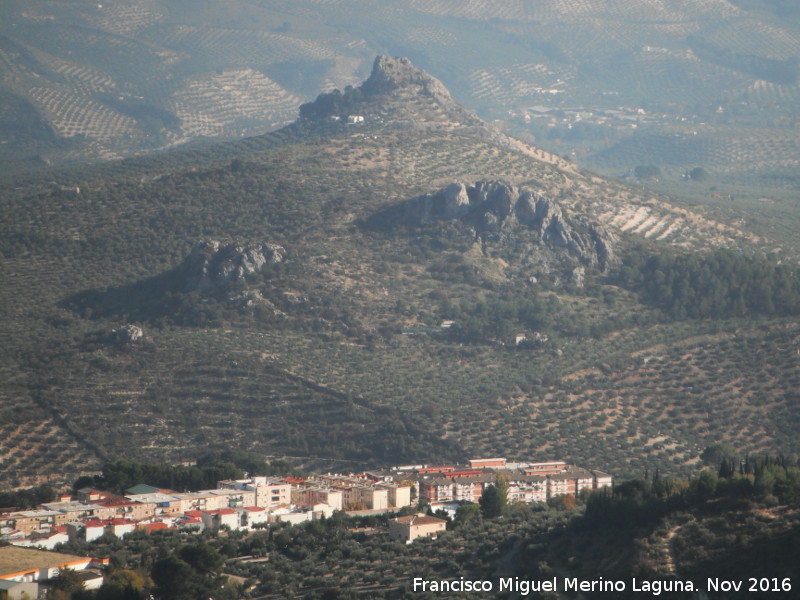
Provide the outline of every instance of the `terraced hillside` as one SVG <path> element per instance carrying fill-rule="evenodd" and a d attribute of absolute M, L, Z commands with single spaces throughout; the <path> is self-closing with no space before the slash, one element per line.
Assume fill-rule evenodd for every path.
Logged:
<path fill-rule="evenodd" d="M 594 230 L 617 260 L 642 245 L 651 252 L 700 252 L 725 246 L 752 255 L 771 242 L 703 214 L 674 206 L 669 198 L 579 172 L 572 164 L 496 131 L 456 104 L 441 84 L 406 61 L 379 58 L 370 79 L 347 99 L 366 120 L 355 124 L 329 118 L 344 95 L 322 95 L 295 126 L 262 137 L 76 170 L 55 170 L 46 177 L 7 179 L 0 205 L 1 270 L 0 317 L 4 433 L 20 447 L 7 445 L 0 471 L 4 486 L 89 472 L 111 457 L 182 461 L 212 449 L 232 448 L 293 457 L 306 466 L 353 467 L 410 461 L 459 460 L 485 453 L 524 459 L 567 459 L 628 476 L 656 466 L 664 472 L 691 472 L 704 446 L 726 439 L 746 451 L 784 451 L 798 444 L 796 388 L 798 330 L 791 317 L 746 315 L 726 320 L 677 321 L 641 302 L 635 290 L 613 286 L 612 272 L 578 262 L 566 239 L 581 228 Z M 511 219 L 501 224 L 502 206 L 481 215 L 486 228 L 479 238 L 469 223 L 434 221 L 387 228 L 371 226 L 375 215 L 405 206 L 454 182 L 501 181 L 485 188 L 502 191 L 519 184 L 550 217 L 547 234 L 563 242 L 563 258 L 572 268 L 527 262 L 547 241 Z M 187 256 L 200 240 L 230 241 L 242 254 L 225 287 L 191 286 L 184 277 Z M 281 246 L 281 260 L 267 268 L 246 250 L 250 244 Z M 128 339 L 112 332 L 127 323 L 142 327 L 142 339 Z M 532 342 L 515 346 L 516 333 L 524 332 Z"/>
<path fill-rule="evenodd" d="M 20 167 L 90 159 L 110 159 L 182 144 L 201 137 L 234 138 L 277 129 L 295 119 L 297 105 L 321 92 L 356 84 L 367 74 L 374 54 L 406 55 L 441 78 L 460 100 L 486 118 L 497 119 L 519 135 L 534 136 L 543 147 L 605 173 L 619 175 L 643 163 L 661 166 L 665 175 L 677 179 L 688 168 L 704 166 L 713 179 L 753 183 L 757 174 L 791 183 L 800 157 L 793 138 L 799 94 L 797 65 L 800 31 L 795 14 L 782 3 L 711 0 L 692 2 L 605 0 L 601 2 L 494 2 L 486 0 L 395 3 L 388 0 L 309 0 L 239 3 L 207 2 L 199 5 L 182 0 L 136 0 L 122 4 L 9 0 L 0 10 L 0 79 L 3 91 L 22 100 L 37 119 L 2 122 L 3 159 Z M 52 128 L 55 138 L 42 137 L 40 120 Z"/>

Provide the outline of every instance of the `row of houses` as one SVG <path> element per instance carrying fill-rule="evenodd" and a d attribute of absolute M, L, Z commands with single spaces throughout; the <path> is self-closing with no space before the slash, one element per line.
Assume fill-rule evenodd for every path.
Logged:
<path fill-rule="evenodd" d="M 334 510 L 369 510 L 381 512 L 400 509 L 411 504 L 411 487 L 387 481 L 375 482 L 362 477 L 329 474 L 305 479 L 291 478 L 275 480 L 264 477 L 219 481 L 216 489 L 182 493 L 138 484 L 123 496 L 89 488 L 81 489 L 74 495 L 64 495 L 58 501 L 42 504 L 36 510 L 14 511 L 0 514 L 0 538 L 16 544 L 52 548 L 61 543 L 76 539 L 91 541 L 109 532 L 121 536 L 137 529 L 151 531 L 161 528 L 198 528 L 226 526 L 235 530 L 261 527 L 277 521 L 295 523 L 331 515 Z"/>
<path fill-rule="evenodd" d="M 399 477 L 409 478 L 417 482 L 420 497 L 431 504 L 450 503 L 477 503 L 487 486 L 495 485 L 501 477 L 507 485 L 508 502 L 544 502 L 558 496 L 576 496 L 583 490 L 592 490 L 612 486 L 613 478 L 609 474 L 594 470 L 588 470 L 560 461 L 529 463 L 510 463 L 505 458 L 471 459 L 468 468 L 457 466 L 438 466 L 416 465 L 396 468 Z"/>
<path fill-rule="evenodd" d="M 74 540 L 92 541 L 109 532 L 120 537 L 136 530 L 150 532 L 165 528 L 196 529 L 227 527 L 232 530 L 255 529 L 277 522 L 298 523 L 331 515 L 335 511 L 364 511 L 379 512 L 398 511 L 421 499 L 434 507 L 478 502 L 487 487 L 497 484 L 499 477 L 507 483 L 508 502 L 543 502 L 558 496 L 579 494 L 583 490 L 610 486 L 613 480 L 609 474 L 584 469 L 559 461 L 532 463 L 512 463 L 503 458 L 471 459 L 468 465 L 410 465 L 356 474 L 318 474 L 305 478 L 288 477 L 280 479 L 261 477 L 219 481 L 215 489 L 182 493 L 141 484 L 131 488 L 122 496 L 90 488 L 81 489 L 75 495 L 63 495 L 58 501 L 42 504 L 35 510 L 0 513 L 0 538 L 18 545 L 54 548 L 61 543 Z"/>
<path fill-rule="evenodd" d="M 219 489 L 188 493 L 180 493 L 144 486 L 137 486 L 137 490 L 122 496 L 103 491 L 87 488 L 79 490 L 74 496 L 64 495 L 58 501 L 41 504 L 36 510 L 7 512 L 0 514 L 0 537 L 8 537 L 15 533 L 27 537 L 32 534 L 57 531 L 68 525 L 89 520 L 107 523 L 138 523 L 157 516 L 171 517 L 183 515 L 192 510 L 212 510 L 231 507 L 254 506 L 254 494 L 231 489 Z"/>

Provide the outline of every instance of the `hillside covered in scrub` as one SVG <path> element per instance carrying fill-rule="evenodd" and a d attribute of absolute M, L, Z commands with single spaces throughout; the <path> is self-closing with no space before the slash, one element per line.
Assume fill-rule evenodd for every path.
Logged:
<path fill-rule="evenodd" d="M 1 290 L 0 483 L 14 487 L 88 474 L 120 456 L 155 462 L 188 462 L 211 450 L 247 451 L 296 460 L 301 466 L 343 469 L 429 460 L 456 462 L 478 454 L 587 463 L 618 476 L 640 476 L 645 470 L 689 476 L 697 469 L 703 448 L 724 441 L 750 452 L 789 451 L 798 444 L 798 347 L 796 255 L 749 231 L 739 223 L 678 206 L 669 197 L 602 179 L 538 148 L 511 138 L 457 105 L 443 84 L 405 59 L 378 56 L 364 85 L 333 97 L 350 97 L 345 111 L 365 118 L 348 124 L 325 91 L 292 126 L 264 136 L 133 159 L 4 179 L 0 211 Z M 724 268 L 736 274 L 736 287 L 703 275 Z"/>

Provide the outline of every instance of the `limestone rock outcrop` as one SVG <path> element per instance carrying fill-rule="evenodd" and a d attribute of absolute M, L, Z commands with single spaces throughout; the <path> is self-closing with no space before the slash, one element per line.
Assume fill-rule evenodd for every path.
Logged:
<path fill-rule="evenodd" d="M 268 243 L 252 245 L 234 244 L 224 244 L 215 240 L 206 240 L 196 244 L 182 265 L 186 291 L 195 290 L 204 291 L 233 283 L 259 271 L 267 264 L 276 264 L 283 261 L 286 253 L 284 248 L 278 245 Z"/>
<path fill-rule="evenodd" d="M 480 181 L 472 185 L 456 182 L 437 192 L 416 197 L 399 208 L 399 221 L 410 226 L 426 226 L 436 223 L 457 220 L 471 227 L 480 241 L 500 247 L 533 242 L 541 248 L 556 254 L 568 255 L 576 259 L 579 265 L 597 268 L 601 273 L 616 263 L 613 237 L 599 225 L 588 221 L 580 216 L 567 216 L 558 204 L 532 190 L 498 181 Z M 584 278 L 576 273 L 573 280 L 582 283 Z"/>

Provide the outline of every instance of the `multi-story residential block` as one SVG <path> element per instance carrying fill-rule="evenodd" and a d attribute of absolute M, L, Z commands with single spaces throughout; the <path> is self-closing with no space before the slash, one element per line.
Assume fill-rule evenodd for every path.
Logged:
<path fill-rule="evenodd" d="M 93 519 L 80 522 L 73 522 L 68 524 L 67 527 L 70 541 L 87 542 L 91 542 L 103 536 L 106 532 L 106 527 L 105 522 L 98 519 Z"/>
<path fill-rule="evenodd" d="M 189 510 L 215 510 L 225 508 L 231 508 L 256 505 L 256 495 L 254 490 L 218 489 L 179 494 L 175 494 L 180 503 L 180 512 L 184 513 Z"/>
<path fill-rule="evenodd" d="M 411 501 L 410 486 L 386 481 L 375 483 L 369 477 L 358 477 L 350 475 L 328 474 L 316 476 L 308 480 L 307 484 L 315 484 L 331 488 L 342 492 L 342 508 L 346 510 L 358 507 L 364 507 L 371 510 L 387 510 L 391 507 L 396 508 L 409 505 Z"/>
<path fill-rule="evenodd" d="M 454 487 L 453 480 L 442 476 L 438 476 L 428 479 L 421 479 L 418 481 L 419 489 L 419 496 L 430 503 L 439 502 L 452 502 L 454 499 Z"/>
<path fill-rule="evenodd" d="M 547 477 L 543 475 L 531 475 L 521 474 L 514 477 L 508 481 L 508 502 L 515 502 L 528 503 L 537 502 L 545 502 L 547 499 Z"/>
<path fill-rule="evenodd" d="M 176 494 L 169 494 L 162 492 L 154 492 L 156 493 L 130 494 L 126 496 L 129 501 L 145 505 L 153 505 L 155 516 L 168 515 L 166 516 L 182 514 L 181 508 L 183 504 Z"/>
<path fill-rule="evenodd" d="M 201 517 L 204 527 L 213 530 L 217 530 L 224 525 L 232 530 L 237 530 L 241 528 L 242 520 L 240 513 L 236 510 L 232 508 L 222 508 L 218 509 L 206 510 L 201 511 Z"/>
<path fill-rule="evenodd" d="M 124 497 L 112 496 L 95 501 L 100 505 L 108 509 L 113 510 L 113 513 L 104 518 L 124 518 L 137 521 L 153 517 L 156 513 L 156 503 L 147 501 L 135 501 Z"/>
<path fill-rule="evenodd" d="M 388 500 L 388 490 L 374 487 L 367 485 L 356 485 L 352 486 L 339 488 L 342 492 L 344 508 L 346 510 L 355 510 L 359 507 L 364 507 L 371 510 L 388 510 L 389 505 Z"/>
<path fill-rule="evenodd" d="M 613 482 L 613 477 L 610 475 L 600 471 L 594 470 L 591 471 L 593 478 L 593 489 L 599 489 L 604 487 L 608 487 L 612 486 Z"/>
<path fill-rule="evenodd" d="M 453 486 L 453 500 L 474 503 L 478 502 L 487 485 L 493 484 L 497 478 L 494 473 L 489 472 L 476 475 L 471 475 L 452 478 Z"/>
<path fill-rule="evenodd" d="M 34 510 L 30 511 L 19 511 L 0 515 L 0 525 L 4 530 L 21 532 L 26 535 L 39 531 L 45 531 L 62 524 L 66 522 L 63 514 L 57 511 L 43 510 Z"/>
<path fill-rule="evenodd" d="M 342 510 L 344 505 L 342 490 L 337 490 L 330 488 L 312 485 L 305 485 L 301 484 L 292 488 L 291 495 L 291 503 L 306 506 L 310 505 L 325 504 L 330 506 L 336 510 Z"/>
<path fill-rule="evenodd" d="M 556 461 L 511 465 L 503 458 L 475 459 L 470 461 L 470 467 L 480 467 L 480 469 L 468 471 L 448 470 L 444 472 L 433 470 L 437 475 L 427 475 L 431 470 L 430 466 L 425 468 L 425 473 L 417 474 L 420 497 L 431 503 L 452 502 L 478 502 L 486 487 L 495 483 L 499 477 L 503 477 L 508 485 L 508 499 L 512 502 L 541 502 L 560 495 L 577 495 L 582 489 L 594 489 L 611 485 L 612 476 L 596 471 L 592 472 L 568 464 L 564 461 Z"/>
<path fill-rule="evenodd" d="M 248 479 L 234 480 L 222 480 L 217 483 L 218 488 L 225 488 L 255 492 L 255 506 L 266 508 L 276 507 L 291 502 L 291 492 L 292 488 L 291 484 L 283 480 L 273 480 L 260 476 L 256 476 Z"/>
<path fill-rule="evenodd" d="M 581 469 L 576 469 L 570 472 L 575 477 L 576 487 L 576 494 L 580 494 L 581 491 L 585 489 L 592 490 L 594 487 L 594 478 L 591 472 Z"/>
<path fill-rule="evenodd" d="M 377 489 L 386 488 L 388 495 L 388 504 L 389 508 L 401 508 L 411 505 L 411 485 L 403 485 L 391 482 L 379 482 L 374 485 Z"/>
<path fill-rule="evenodd" d="M 568 474 L 557 474 L 548 476 L 548 498 L 564 495 L 575 495 L 575 482 L 573 477 Z"/>
<path fill-rule="evenodd" d="M 465 472 L 451 472 L 428 479 L 419 479 L 419 495 L 430 503 L 459 501 L 466 502 L 477 502 L 482 494 L 486 485 L 492 483 L 496 480 L 496 475 L 492 472 L 483 473 L 471 471 L 466 475 L 461 474 Z"/>
<path fill-rule="evenodd" d="M 63 501 L 61 502 L 46 503 L 39 506 L 43 509 L 57 512 L 62 515 L 54 520 L 56 525 L 61 525 L 71 521 L 87 518 L 98 518 L 103 519 L 115 517 L 116 513 L 115 508 L 94 503 L 86 503 L 75 501 Z"/>

